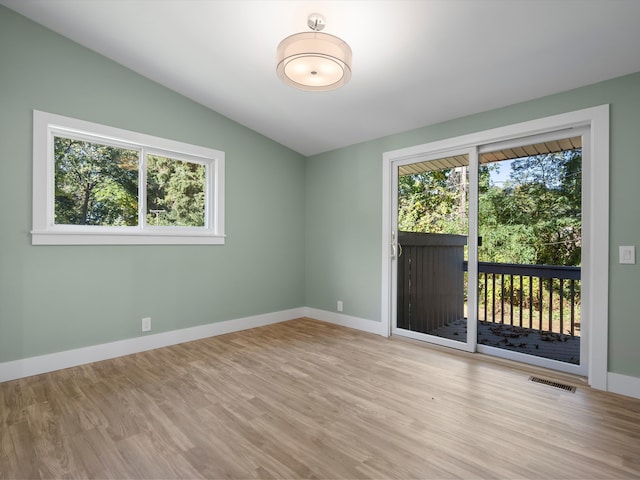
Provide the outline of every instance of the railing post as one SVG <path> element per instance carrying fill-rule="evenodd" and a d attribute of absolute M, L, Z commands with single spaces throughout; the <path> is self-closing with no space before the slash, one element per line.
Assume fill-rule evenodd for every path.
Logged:
<path fill-rule="evenodd" d="M 495 281 L 495 274 L 496 273 L 492 274 L 492 322 L 495 323 L 495 299 L 496 295 L 495 286 L 496 282 Z"/>
<path fill-rule="evenodd" d="M 529 277 L 529 328 L 533 328 L 533 278 L 530 274 Z"/>
<path fill-rule="evenodd" d="M 523 328 L 523 276 L 519 274 L 519 326 Z"/>
<path fill-rule="evenodd" d="M 504 274 L 505 273 L 501 274 L 501 296 L 500 300 L 501 304 L 501 313 L 500 311 L 501 324 L 504 324 L 504 292 Z"/>
<path fill-rule="evenodd" d="M 539 326 L 538 330 L 541 331 L 543 330 L 543 309 L 544 311 L 543 304 L 543 281 L 542 277 L 538 277 L 539 279 L 539 306 L 540 304 L 539 313 Z"/>
<path fill-rule="evenodd" d="M 571 320 L 570 318 L 571 324 L 571 336 L 573 337 L 575 333 L 575 280 L 572 279 L 570 284 L 571 294 Z"/>
<path fill-rule="evenodd" d="M 564 281 L 561 277 L 560 280 L 560 296 L 559 300 L 560 304 L 559 320 L 560 324 L 559 327 L 560 333 L 563 333 L 563 312 L 564 304 L 563 306 L 564 288 Z"/>
<path fill-rule="evenodd" d="M 487 275 L 488 275 L 485 271 L 484 276 L 484 283 L 485 287 L 484 294 L 484 320 L 487 321 L 487 310 L 488 290 Z"/>
<path fill-rule="evenodd" d="M 513 276 L 511 273 L 509 276 L 510 285 L 509 290 L 509 300 L 510 310 L 509 314 L 510 320 L 510 325 L 513 325 Z"/>

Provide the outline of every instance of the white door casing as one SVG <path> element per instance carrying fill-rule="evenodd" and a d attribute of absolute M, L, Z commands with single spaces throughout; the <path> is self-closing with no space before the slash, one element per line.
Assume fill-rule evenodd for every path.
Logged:
<path fill-rule="evenodd" d="M 609 211 L 609 105 L 604 105 L 506 126 L 383 153 L 383 190 L 381 317 L 384 335 L 392 335 L 393 304 L 392 295 L 396 279 L 394 272 L 396 259 L 394 253 L 397 248 L 392 237 L 394 225 L 394 171 L 399 162 L 411 163 L 421 159 L 428 159 L 450 150 L 470 149 L 476 153 L 484 145 L 513 140 L 564 130 L 569 135 L 583 135 L 583 167 L 582 302 L 581 320 L 585 326 L 585 334 L 581 341 L 586 343 L 584 350 L 588 352 L 588 359 L 581 358 L 581 365 L 586 365 L 587 382 L 595 388 L 607 391 L 608 312 Z M 470 215 L 475 219 L 470 223 L 469 236 L 477 239 L 477 212 L 472 212 L 470 203 Z M 477 167 L 470 170 L 477 172 Z M 470 227 L 473 222 L 475 230 Z M 470 268 L 472 263 L 470 251 Z"/>

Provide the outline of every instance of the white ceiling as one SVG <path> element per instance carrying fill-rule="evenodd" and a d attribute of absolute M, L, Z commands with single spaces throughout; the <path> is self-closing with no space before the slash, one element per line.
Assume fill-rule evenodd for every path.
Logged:
<path fill-rule="evenodd" d="M 640 71 L 640 0 L 363 0 L 341 1 L 196 0 L 0 0 L 4 5 L 61 34 L 304 155 L 312 155 L 372 139 L 527 100 Z M 302 92 L 281 83 L 275 72 L 275 54 L 278 43 L 286 36 L 308 30 L 306 22 L 309 13 L 321 13 L 327 20 L 324 32 L 343 38 L 353 49 L 353 76 L 349 84 L 338 90 L 326 92 Z"/>

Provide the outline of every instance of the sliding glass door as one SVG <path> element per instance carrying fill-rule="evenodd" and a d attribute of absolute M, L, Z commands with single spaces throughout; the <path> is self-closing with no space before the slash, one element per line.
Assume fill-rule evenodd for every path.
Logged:
<path fill-rule="evenodd" d="M 471 306 L 474 298 L 476 281 L 470 274 L 468 265 L 474 245 L 469 242 L 471 201 L 473 197 L 470 187 L 471 160 L 476 158 L 475 151 L 450 151 L 434 158 L 421 158 L 416 161 L 398 162 L 394 167 L 395 200 L 394 205 L 394 237 L 396 261 L 395 277 L 396 319 L 394 329 L 395 333 L 444 345 L 471 351 L 475 350 L 475 307 Z"/>
<path fill-rule="evenodd" d="M 392 232 L 393 252 L 392 333 L 469 351 L 476 351 L 575 373 L 586 373 L 586 355 L 580 342 L 584 327 L 581 318 L 582 176 L 582 137 L 575 129 L 570 137 L 563 131 L 402 159 L 392 162 L 393 180 Z"/>

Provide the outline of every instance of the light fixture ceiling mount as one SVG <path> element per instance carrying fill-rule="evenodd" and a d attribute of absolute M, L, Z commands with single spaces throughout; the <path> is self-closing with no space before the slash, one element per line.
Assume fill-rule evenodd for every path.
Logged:
<path fill-rule="evenodd" d="M 316 91 L 323 91 L 336 89 L 346 84 L 351 77 L 351 68 L 352 52 L 350 47 L 341 39 L 335 36 L 319 32 L 325 28 L 325 20 L 323 16 L 318 14 L 311 14 L 308 19 L 307 24 L 312 31 L 295 34 L 283 39 L 277 49 L 277 74 L 284 82 L 301 90 Z"/>

